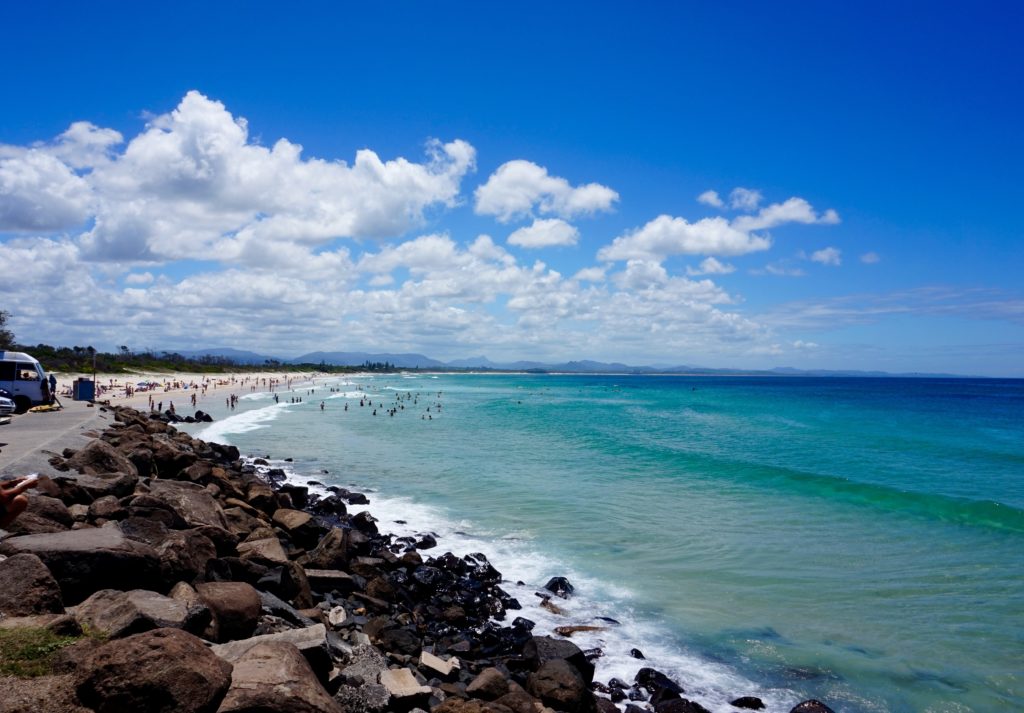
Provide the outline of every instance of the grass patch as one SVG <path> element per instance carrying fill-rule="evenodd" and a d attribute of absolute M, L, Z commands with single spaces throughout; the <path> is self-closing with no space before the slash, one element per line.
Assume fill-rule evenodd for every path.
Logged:
<path fill-rule="evenodd" d="M 0 674 L 22 677 L 34 677 L 50 674 L 52 658 L 57 652 L 83 638 L 74 636 L 59 636 L 45 629 L 39 628 L 17 628 L 0 630 Z"/>

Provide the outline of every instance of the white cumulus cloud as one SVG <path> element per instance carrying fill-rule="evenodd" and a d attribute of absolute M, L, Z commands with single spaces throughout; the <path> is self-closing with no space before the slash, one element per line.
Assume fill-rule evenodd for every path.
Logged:
<path fill-rule="evenodd" d="M 730 207 L 737 210 L 751 211 L 756 210 L 763 198 L 762 193 L 757 190 L 740 187 L 736 187 L 730 194 Z"/>
<path fill-rule="evenodd" d="M 738 255 L 768 249 L 772 243 L 769 238 L 738 229 L 723 217 L 705 218 L 692 223 L 683 218 L 661 215 L 640 228 L 618 237 L 598 252 L 598 259 L 612 261 L 635 259 L 652 259 L 661 260 L 675 254 Z"/>
<path fill-rule="evenodd" d="M 874 264 L 879 263 L 881 259 L 878 253 L 874 252 L 868 252 L 860 255 L 860 261 L 865 264 Z"/>
<path fill-rule="evenodd" d="M 719 208 L 724 207 L 724 203 L 718 193 L 713 190 L 708 190 L 697 196 L 697 201 L 701 203 L 712 207 Z"/>
<path fill-rule="evenodd" d="M 661 215 L 641 227 L 618 237 L 598 252 L 598 259 L 609 261 L 636 259 L 661 259 L 680 254 L 727 255 L 731 256 L 766 250 L 772 245 L 770 237 L 754 232 L 774 228 L 788 223 L 831 224 L 838 222 L 838 216 L 832 209 L 818 215 L 805 199 L 793 197 L 784 202 L 766 206 L 756 214 L 739 216 L 731 221 L 719 216 L 701 219 L 692 223 L 684 218 Z"/>
<path fill-rule="evenodd" d="M 827 247 L 813 252 L 810 257 L 811 261 L 820 263 L 825 265 L 838 266 L 841 264 L 841 251 L 834 247 Z"/>
<path fill-rule="evenodd" d="M 577 228 L 562 220 L 556 219 L 536 219 L 531 225 L 515 230 L 509 237 L 507 243 L 527 248 L 540 248 L 554 246 L 561 246 L 576 245 L 579 235 Z"/>
<path fill-rule="evenodd" d="M 706 257 L 700 264 L 699 268 L 687 267 L 687 274 L 693 276 L 713 274 L 729 274 L 735 271 L 735 266 L 727 263 L 723 263 L 714 257 Z"/>
<path fill-rule="evenodd" d="M 0 147 L 0 230 L 51 232 L 72 229 L 93 218 L 93 228 L 81 236 L 83 256 L 93 260 L 158 262 L 177 259 L 260 260 L 284 250 L 321 246 L 339 238 L 393 238 L 425 223 L 429 208 L 457 206 L 462 177 L 475 168 L 475 149 L 465 141 L 429 142 L 421 164 L 402 158 L 384 160 L 368 148 L 357 152 L 353 162 L 302 157 L 302 147 L 283 138 L 268 148 L 250 139 L 247 120 L 233 116 L 223 104 L 191 90 L 173 111 L 157 116 L 119 152 L 120 133 L 78 121 L 51 143 L 26 148 Z"/>
<path fill-rule="evenodd" d="M 596 183 L 591 183 L 574 187 L 564 178 L 549 175 L 546 168 L 525 160 L 514 160 L 501 165 L 475 192 L 475 212 L 481 215 L 492 215 L 502 222 L 533 216 L 535 209 L 539 214 L 568 218 L 610 210 L 619 197 L 618 193 L 606 186 Z"/>

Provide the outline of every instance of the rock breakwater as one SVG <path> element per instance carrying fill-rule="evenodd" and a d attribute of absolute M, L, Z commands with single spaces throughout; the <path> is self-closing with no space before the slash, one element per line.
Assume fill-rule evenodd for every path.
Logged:
<path fill-rule="evenodd" d="M 38 493 L 0 546 L 0 631 L 46 630 L 66 644 L 54 657 L 51 675 L 17 683 L 0 703 L 0 712 L 39 710 L 92 711 L 307 711 L 471 713 L 616 713 L 696 713 L 707 710 L 667 676 L 647 667 L 632 681 L 594 681 L 595 650 L 584 651 L 566 638 L 538 635 L 531 621 L 517 614 L 521 604 L 502 588 L 502 576 L 484 554 L 427 554 L 440 544 L 430 535 L 400 538 L 382 531 L 365 506 L 366 496 L 338 488 L 321 498 L 263 461 L 243 459 L 236 448 L 197 440 L 160 419 L 126 408 L 114 408 L 114 425 L 78 451 L 67 450 L 50 463 L 68 475 L 40 479 Z M 570 597 L 574 588 L 566 579 L 549 581 L 545 595 Z M 735 698 L 734 709 L 763 709 L 761 700 L 748 696 Z M 808 700 L 793 710 L 827 712 L 825 704 Z"/>

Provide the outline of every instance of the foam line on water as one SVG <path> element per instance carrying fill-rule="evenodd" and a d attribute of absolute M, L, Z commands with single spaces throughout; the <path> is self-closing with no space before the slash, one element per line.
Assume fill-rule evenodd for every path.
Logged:
<path fill-rule="evenodd" d="M 595 680 L 605 683 L 614 676 L 630 684 L 641 667 L 654 667 L 682 684 L 690 696 L 715 713 L 735 712 L 729 701 L 740 695 L 755 695 L 763 699 L 769 710 L 789 710 L 801 699 L 791 690 L 761 687 L 728 665 L 707 659 L 688 649 L 655 621 L 635 612 L 631 604 L 635 596 L 631 587 L 589 578 L 544 554 L 543 545 L 528 531 L 501 534 L 472 521 L 450 519 L 439 509 L 399 496 L 390 496 L 319 473 L 305 474 L 296 472 L 293 465 L 282 461 L 271 464 L 284 469 L 292 481 L 307 485 L 311 492 L 326 496 L 327 488 L 308 484 L 313 480 L 365 492 L 371 503 L 364 507 L 377 519 L 380 530 L 401 537 L 432 533 L 438 540 L 438 548 L 422 552 L 425 558 L 449 551 L 459 556 L 482 551 L 503 576 L 502 587 L 523 605 L 522 611 L 510 610 L 504 625 L 519 615 L 536 622 L 535 635 L 552 634 L 557 626 L 594 625 L 608 627 L 602 631 L 576 633 L 570 639 L 583 650 L 600 648 L 604 655 L 595 661 Z M 566 576 L 577 590 L 567 601 L 553 596 L 551 601 L 565 612 L 561 616 L 540 606 L 543 586 L 553 576 Z M 647 658 L 640 660 L 629 654 L 632 648 L 640 649 Z M 617 625 L 600 618 L 614 619 Z M 362 505 L 351 509 L 358 513 Z"/>
<path fill-rule="evenodd" d="M 274 420 L 290 407 L 299 404 L 276 403 L 263 407 L 238 413 L 216 422 L 196 433 L 195 437 L 202 440 L 226 444 L 230 444 L 229 435 L 244 433 L 268 427 L 270 422 Z"/>

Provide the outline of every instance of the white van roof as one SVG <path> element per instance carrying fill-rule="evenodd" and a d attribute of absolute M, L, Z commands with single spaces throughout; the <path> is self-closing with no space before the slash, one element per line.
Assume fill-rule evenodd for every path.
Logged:
<path fill-rule="evenodd" d="M 5 361 L 25 362 L 34 363 L 38 363 L 38 360 L 26 353 L 9 351 L 0 351 L 0 360 Z"/>

